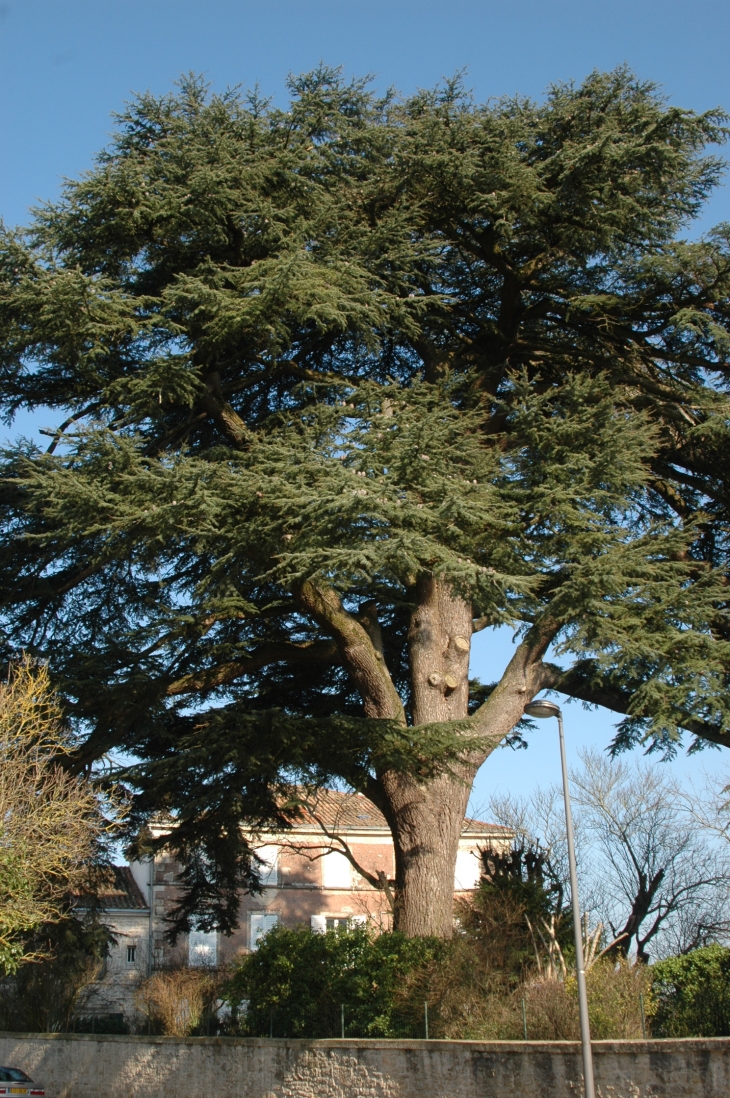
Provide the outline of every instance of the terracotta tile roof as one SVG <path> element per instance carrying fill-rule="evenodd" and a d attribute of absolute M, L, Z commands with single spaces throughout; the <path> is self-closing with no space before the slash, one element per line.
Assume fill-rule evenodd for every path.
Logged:
<path fill-rule="evenodd" d="M 467 834 L 476 833 L 494 835 L 500 834 L 510 838 L 514 837 L 514 832 L 511 828 L 501 825 L 473 819 L 469 817 L 465 818 L 462 834 Z"/>
<path fill-rule="evenodd" d="M 101 910 L 148 910 L 148 905 L 132 874 L 131 869 L 127 866 L 111 866 L 103 875 L 100 886 L 95 898 L 95 902 Z M 91 899 L 87 896 L 79 896 L 74 906 L 82 909 L 91 906 Z"/>
<path fill-rule="evenodd" d="M 382 813 L 362 794 L 345 793 L 332 790 L 321 790 L 310 800 L 302 804 L 299 810 L 299 818 L 293 818 L 292 822 L 294 829 L 316 826 L 319 820 L 328 828 L 333 828 L 388 830 L 388 825 Z M 512 836 L 511 830 L 503 826 L 466 818 L 462 833 Z"/>

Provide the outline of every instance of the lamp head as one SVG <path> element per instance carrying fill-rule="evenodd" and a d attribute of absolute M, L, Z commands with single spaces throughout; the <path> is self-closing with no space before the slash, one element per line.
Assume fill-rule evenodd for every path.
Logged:
<path fill-rule="evenodd" d="M 560 707 L 555 703 L 546 699 L 539 699 L 529 703 L 524 708 L 524 713 L 532 717 L 540 718 L 559 717 L 561 713 Z"/>

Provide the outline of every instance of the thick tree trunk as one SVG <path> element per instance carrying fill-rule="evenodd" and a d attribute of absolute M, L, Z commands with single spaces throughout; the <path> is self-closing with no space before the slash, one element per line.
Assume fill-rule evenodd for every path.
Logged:
<path fill-rule="evenodd" d="M 396 860 L 396 895 L 395 926 L 409 935 L 431 934 L 443 937 L 451 936 L 453 924 L 454 871 L 464 816 L 478 762 L 465 760 L 455 773 L 445 773 L 422 785 L 408 775 L 384 774 L 381 781 L 394 840 Z M 465 719 L 468 712 L 468 675 L 472 625 L 472 604 L 456 596 L 448 586 L 430 575 L 420 578 L 416 591 L 417 603 L 411 618 L 409 641 L 414 726 Z"/>
<path fill-rule="evenodd" d="M 388 816 L 395 847 L 396 877 L 394 927 L 410 936 L 423 935 L 451 937 L 453 928 L 454 878 L 459 840 L 474 775 L 473 771 L 462 779 L 448 775 L 441 775 L 427 784 L 419 784 L 414 779 L 401 775 L 384 775 L 382 784 L 388 804 Z"/>
<path fill-rule="evenodd" d="M 464 719 L 468 711 L 468 676 L 472 629 L 472 604 L 455 595 L 448 585 L 432 576 L 424 576 L 419 580 L 416 591 L 417 604 L 412 614 L 408 638 L 410 662 L 414 726 Z"/>
<path fill-rule="evenodd" d="M 546 678 L 541 659 L 552 633 L 549 628 L 521 643 L 490 698 L 470 722 L 470 733 L 483 735 L 483 746 L 466 754 L 461 762 L 429 782 L 420 783 L 408 775 L 386 773 L 380 777 L 383 805 L 394 837 L 396 867 L 394 926 L 409 935 L 434 935 L 447 938 L 452 935 L 455 867 L 460 836 L 473 781 L 479 766 L 521 718 L 524 706 L 542 687 Z M 454 594 L 448 585 L 428 575 L 419 581 L 409 634 L 414 726 L 460 720 L 468 717 L 468 675 L 472 630 L 472 604 Z"/>
<path fill-rule="evenodd" d="M 478 768 L 521 718 L 525 703 L 555 678 L 541 661 L 555 630 L 547 622 L 534 626 L 516 652 L 490 697 L 469 721 L 469 736 L 482 738 L 478 750 L 471 745 L 457 763 L 431 780 L 419 782 L 413 776 L 393 771 L 382 773 L 372 779 L 369 795 L 386 816 L 393 835 L 396 865 L 394 926 L 410 935 L 452 936 L 454 876 L 458 846 L 471 787 Z M 464 720 L 468 717 L 468 674 L 472 629 L 472 606 L 444 582 L 426 574 L 418 580 L 408 636 L 412 694 L 412 720 L 413 728 Z M 335 640 L 343 663 L 362 696 L 365 713 L 370 717 L 406 723 L 406 712 L 386 665 L 375 603 L 364 604 L 357 618 L 346 611 L 334 590 L 307 581 L 296 591 L 302 608 L 325 627 Z"/>

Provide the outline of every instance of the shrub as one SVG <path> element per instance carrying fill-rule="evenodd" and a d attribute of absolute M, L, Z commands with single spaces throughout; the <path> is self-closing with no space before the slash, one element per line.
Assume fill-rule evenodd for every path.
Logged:
<path fill-rule="evenodd" d="M 648 1019 L 653 1009 L 652 996 L 652 971 L 642 962 L 631 963 L 627 960 L 606 957 L 593 964 L 586 974 L 591 1034 L 594 1039 L 640 1039 L 643 1035 L 641 1000 L 643 996 L 645 1014 Z M 569 983 L 573 985 L 573 1000 L 577 1005 L 577 985 L 574 979 Z M 576 1020 L 576 1038 L 579 1032 Z"/>
<path fill-rule="evenodd" d="M 650 1005 L 651 978 L 646 966 L 612 958 L 603 958 L 592 965 L 587 972 L 586 978 L 591 1035 L 593 1039 L 638 1039 L 642 1037 L 641 996 L 644 996 L 646 1008 Z M 576 974 L 571 973 L 565 981 L 554 979 L 539 979 L 526 982 L 518 993 L 525 1003 L 529 1039 L 548 1040 L 579 1040 L 580 1034 Z"/>
<path fill-rule="evenodd" d="M 554 945 L 552 958 L 540 957 L 545 976 L 572 953 L 572 929 L 561 886 L 557 884 L 545 851 L 519 844 L 506 852 L 483 851 L 483 872 L 479 885 L 470 896 L 457 902 L 456 909 L 460 931 L 456 938 L 453 960 L 462 969 L 459 981 L 489 987 L 489 991 L 507 996 L 541 966 L 536 957 L 537 949 L 542 955 L 545 938 Z M 459 938 L 465 942 L 463 965 L 459 961 Z"/>
<path fill-rule="evenodd" d="M 5 977 L 0 984 L 0 1030 L 43 1032 L 70 1029 L 74 1024 L 73 1019 L 85 991 L 99 976 L 111 937 L 110 931 L 91 914 L 83 919 L 70 915 L 64 920 L 39 927 L 22 940 L 23 954 L 39 957 L 38 961 L 20 966 L 14 974 Z"/>
<path fill-rule="evenodd" d="M 429 1036 L 457 1039 L 521 1039 L 524 1033 L 523 1002 L 529 1039 L 555 1040 L 578 1039 L 579 1029 L 576 980 L 570 975 L 566 981 L 530 974 L 518 983 L 494 965 L 487 949 L 481 954 L 468 934 L 462 932 L 450 942 L 428 938 L 408 938 L 393 932 L 375 936 L 365 928 L 314 934 L 306 927 L 292 930 L 277 926 L 261 941 L 258 951 L 241 959 L 221 994 L 239 1020 L 239 1031 L 249 1036 L 336 1037 L 341 1031 L 341 1008 L 345 1007 L 345 1035 L 392 1037 L 423 1034 L 424 1001 L 428 1002 Z M 595 1038 L 641 1038 L 642 1032 L 640 997 L 643 993 L 648 1013 L 651 1008 L 651 974 L 645 966 L 605 958 L 593 964 L 587 976 L 592 1033 Z"/>
<path fill-rule="evenodd" d="M 346 1003 L 346 1032 L 364 1036 L 397 1036 L 402 1015 L 423 1017 L 423 995 L 418 1002 L 409 993 L 409 977 L 443 955 L 447 948 L 445 942 L 429 938 L 411 938 L 392 932 L 375 935 L 365 928 L 339 929 L 318 935 L 305 927 L 292 929 L 277 926 L 265 936 L 256 952 L 241 959 L 222 994 L 238 1018 L 242 1032 L 252 1035 L 268 1035 L 274 1027 L 276 1035 L 299 1037 L 331 1036 L 340 1032 L 340 1009 Z"/>
<path fill-rule="evenodd" d="M 685 954 L 655 963 L 650 970 L 653 978 L 654 1014 L 652 1030 L 655 1035 L 669 1037 L 730 1036 L 730 949 L 714 944 Z"/>
<path fill-rule="evenodd" d="M 430 1035 L 456 1039 L 519 1039 L 524 1036 L 525 1020 L 528 1038 L 536 1040 L 576 1040 L 580 1037 L 576 981 L 573 975 L 564 980 L 531 974 L 520 984 L 508 986 L 495 974 L 469 963 L 470 951 L 466 942 L 456 940 L 448 955 L 431 975 L 430 998 L 433 1021 Z M 639 995 L 644 995 L 646 1010 L 651 1010 L 651 975 L 645 966 L 603 959 L 592 966 L 587 975 L 591 1035 L 597 1039 L 628 1039 L 642 1037 L 641 1003 Z"/>
<path fill-rule="evenodd" d="M 196 968 L 182 968 L 156 972 L 141 984 L 137 993 L 137 1006 L 148 1015 L 156 1031 L 171 1036 L 187 1036 L 200 1028 L 206 1015 L 212 1014 L 216 1000 L 220 981 L 217 974 Z"/>

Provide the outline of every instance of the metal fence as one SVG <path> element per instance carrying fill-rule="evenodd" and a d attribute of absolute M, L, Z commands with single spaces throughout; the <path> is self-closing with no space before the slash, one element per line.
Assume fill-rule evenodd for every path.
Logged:
<path fill-rule="evenodd" d="M 722 986 L 716 993 L 690 997 L 675 993 L 661 994 L 657 995 L 653 1005 L 653 1015 L 650 1023 L 651 1035 L 660 1038 L 697 1037 L 719 1037 L 730 1036 L 730 993 Z"/>
<path fill-rule="evenodd" d="M 243 1013 L 229 1024 L 230 1029 L 243 1035 L 264 1038 L 306 1038 L 315 1039 L 381 1037 L 396 1039 L 430 1039 L 428 1003 L 424 1002 L 421 1008 L 405 1014 L 392 1011 L 375 1019 L 362 1003 L 330 1003 L 309 1011 L 273 1007 L 250 1014 Z"/>
<path fill-rule="evenodd" d="M 244 1009 L 233 1015 L 224 1007 L 206 1009 L 191 1032 L 193 1036 L 233 1036 L 296 1039 L 368 1038 L 415 1039 L 478 1037 L 478 1032 L 457 1032 L 450 1025 L 446 1035 L 437 1006 L 425 1002 L 413 1004 L 407 1013 L 390 1010 L 374 1017 L 371 1003 L 359 1002 L 321 1003 L 315 1008 L 306 1008 L 292 1002 L 249 1010 Z M 632 1011 L 641 1024 L 634 1027 L 634 1037 L 659 1038 L 730 1036 L 730 991 L 720 986 L 715 994 L 685 996 L 670 988 L 659 989 L 648 1002 L 640 994 Z M 131 1032 L 153 1035 L 164 1032 L 152 1016 L 132 1026 L 122 1013 L 110 1012 L 88 1012 L 71 1019 L 68 1025 L 49 1025 L 49 1030 L 94 1034 L 122 1034 Z M 515 1019 L 509 1031 L 494 1037 L 549 1040 L 524 1000 L 511 1003 Z"/>

